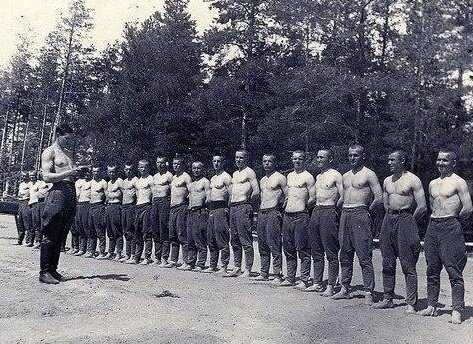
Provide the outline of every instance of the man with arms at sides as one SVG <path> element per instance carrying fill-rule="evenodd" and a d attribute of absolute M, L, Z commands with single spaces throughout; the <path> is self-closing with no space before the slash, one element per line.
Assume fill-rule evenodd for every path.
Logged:
<path fill-rule="evenodd" d="M 443 265 L 448 273 L 452 291 L 452 312 L 450 322 L 459 325 L 462 321 L 462 312 L 464 308 L 464 297 L 465 291 L 462 273 L 467 261 L 467 253 L 461 223 L 468 219 L 472 212 L 472 202 L 466 181 L 453 172 L 457 161 L 457 156 L 455 152 L 449 149 L 444 149 L 439 152 L 436 165 L 440 173 L 440 177 L 430 182 L 429 186 L 430 202 L 432 213 L 424 241 L 424 247 L 427 264 L 427 293 L 428 307 L 417 313 L 424 316 L 436 316 L 438 299 L 440 290 L 440 275 Z"/>
<path fill-rule="evenodd" d="M 150 218 L 153 178 L 149 173 L 149 162 L 143 158 L 138 164 L 138 169 L 140 176 L 135 182 L 136 194 L 136 209 L 134 225 L 135 255 L 126 262 L 130 264 L 137 264 L 146 265 L 152 263 L 151 257 L 152 251 L 152 247 L 151 218 Z M 144 249 L 144 259 L 140 264 L 140 262 Z"/>
<path fill-rule="evenodd" d="M 108 254 L 104 257 L 107 259 L 113 259 L 118 261 L 122 258 L 123 244 L 123 231 L 121 221 L 122 186 L 123 180 L 118 177 L 116 164 L 109 164 L 107 167 L 107 173 L 110 179 L 107 183 L 106 195 L 107 203 L 105 210 L 105 221 L 107 234 L 109 238 L 109 243 Z M 114 253 L 116 248 L 116 254 Z"/>
<path fill-rule="evenodd" d="M 189 210 L 187 218 L 188 265 L 185 270 L 204 271 L 207 258 L 207 237 L 208 211 L 206 207 L 206 203 L 210 192 L 210 183 L 208 179 L 203 176 L 203 163 L 199 161 L 192 162 L 192 173 L 193 177 L 192 181 L 189 185 Z"/>
<path fill-rule="evenodd" d="M 314 284 L 305 291 L 323 292 L 324 255 L 326 255 L 328 263 L 328 280 L 327 289 L 320 295 L 329 297 L 333 295 L 339 271 L 339 264 L 338 253 L 340 248 L 339 239 L 337 206 L 343 203 L 343 188 L 342 175 L 332 167 L 334 156 L 332 149 L 320 149 L 317 154 L 317 164 L 320 172 L 316 177 L 316 205 L 312 213 L 308 230 L 312 254 L 314 273 Z"/>
<path fill-rule="evenodd" d="M 79 251 L 73 255 L 81 256 L 89 252 L 88 248 L 93 246 L 95 252 L 96 240 L 95 230 L 94 232 L 90 227 L 89 218 L 91 187 L 91 173 L 89 168 L 81 173 L 84 177 L 79 179 L 75 182 L 75 186 L 77 198 L 77 211 L 74 225 L 79 237 Z"/>
<path fill-rule="evenodd" d="M 58 264 L 61 250 L 61 245 L 67 236 L 70 227 L 74 219 L 76 208 L 76 200 L 74 180 L 76 176 L 83 167 L 75 167 L 71 150 L 73 143 L 73 129 L 65 123 L 56 127 L 56 138 L 54 143 L 43 151 L 41 158 L 43 175 L 44 182 L 53 184 L 46 199 L 42 215 L 42 229 L 43 237 L 40 250 L 40 282 L 50 284 L 58 284 L 62 277 L 57 271 Z"/>
<path fill-rule="evenodd" d="M 354 254 L 356 253 L 361 267 L 365 294 L 365 304 L 371 305 L 373 301 L 372 294 L 375 285 L 373 264 L 372 263 L 372 238 L 373 238 L 370 212 L 376 209 L 382 203 L 382 190 L 377 177 L 373 171 L 364 166 L 365 155 L 365 151 L 363 147 L 359 145 L 354 145 L 349 148 L 348 154 L 351 170 L 343 174 L 344 201 L 341 215 L 339 232 L 340 250 L 341 282 L 342 286 L 341 290 L 331 298 L 335 299 L 346 299 L 351 298 L 350 288 L 353 272 L 353 266 Z"/>
<path fill-rule="evenodd" d="M 427 211 L 425 195 L 421 181 L 418 177 L 405 169 L 407 154 L 402 150 L 397 150 L 388 155 L 388 167 L 393 174 L 385 179 L 383 185 L 383 202 L 386 211 L 380 234 L 380 247 L 383 259 L 383 276 L 384 300 L 372 306 L 375 308 L 382 309 L 394 307 L 393 301 L 394 295 L 396 271 L 396 258 L 399 257 L 406 284 L 406 314 L 414 314 L 418 296 L 417 289 L 418 281 L 416 267 L 421 248 L 418 228 L 416 223 Z"/>
<path fill-rule="evenodd" d="M 171 184 L 171 203 L 169 227 L 169 237 L 171 245 L 171 254 L 170 261 L 164 266 L 167 268 L 171 268 L 177 266 L 179 255 L 180 244 L 182 246 L 182 254 L 183 264 L 181 265 L 181 269 L 188 269 L 188 255 L 187 234 L 188 192 L 190 184 L 192 181 L 190 176 L 184 170 L 184 166 L 185 162 L 183 157 L 177 156 L 173 159 L 173 168 L 175 172 Z"/>
<path fill-rule="evenodd" d="M 262 159 L 262 164 L 266 175 L 260 180 L 261 200 L 260 207 L 257 220 L 258 245 L 261 261 L 261 268 L 260 275 L 254 280 L 265 281 L 269 280 L 269 271 L 272 255 L 273 261 L 274 284 L 280 284 L 282 281 L 282 234 L 281 230 L 282 222 L 282 207 L 285 199 L 285 195 L 287 187 L 286 177 L 276 170 L 276 157 L 274 153 L 266 153 Z"/>
<path fill-rule="evenodd" d="M 241 149 L 236 151 L 235 156 L 235 162 L 238 169 L 233 173 L 230 194 L 230 227 L 231 243 L 234 255 L 234 269 L 229 273 L 224 275 L 224 277 L 235 277 L 240 275 L 243 277 L 250 277 L 254 259 L 254 253 L 252 232 L 253 210 L 251 202 L 256 200 L 259 195 L 259 187 L 255 172 L 247 165 L 248 161 L 248 151 Z M 241 273 L 242 255 L 242 249 L 245 253 L 245 260 L 246 270 L 243 274 Z"/>
<path fill-rule="evenodd" d="M 211 178 L 210 183 L 210 195 L 209 193 L 210 207 L 207 234 L 207 238 L 210 254 L 210 267 L 202 271 L 207 273 L 218 272 L 226 273 L 230 257 L 229 238 L 230 238 L 228 218 L 229 218 L 228 201 L 232 178 L 224 169 L 224 156 L 220 153 L 215 153 L 213 157 L 212 162 L 215 173 Z M 219 271 L 217 266 L 220 252 L 221 266 Z"/>
<path fill-rule="evenodd" d="M 287 178 L 287 194 L 285 204 L 285 212 L 283 220 L 282 232 L 283 238 L 283 249 L 286 257 L 287 267 L 287 276 L 280 286 L 296 286 L 297 289 L 303 290 L 309 287 L 309 283 L 311 259 L 310 245 L 308 235 L 308 229 L 309 219 L 308 210 L 315 202 L 315 181 L 311 173 L 306 170 L 306 155 L 302 150 L 297 150 L 292 153 L 292 162 L 294 167 L 294 171 L 290 172 Z M 295 285 L 298 254 L 301 261 L 301 275 L 299 283 Z"/>
<path fill-rule="evenodd" d="M 151 218 L 152 226 L 152 233 L 155 249 L 155 260 L 152 264 L 156 264 L 162 268 L 167 264 L 170 252 L 169 231 L 170 199 L 170 192 L 172 179 L 173 175 L 168 170 L 166 157 L 163 155 L 159 155 L 156 160 L 157 172 L 153 177 Z"/>
<path fill-rule="evenodd" d="M 106 229 L 104 221 L 105 202 L 106 198 L 107 182 L 101 177 L 101 168 L 98 166 L 92 166 L 92 174 L 91 187 L 90 200 L 89 217 L 90 231 L 95 232 L 95 238 L 98 238 L 99 254 L 96 259 L 105 259 L 106 255 L 105 251 L 106 249 Z M 88 252 L 84 257 L 87 258 L 94 258 L 96 248 L 95 244 Z"/>
<path fill-rule="evenodd" d="M 50 183 L 46 183 L 42 178 L 42 174 L 43 173 L 39 172 L 39 177 L 37 182 L 32 186 L 33 192 L 37 192 L 37 199 L 38 199 L 37 203 L 33 204 L 32 211 L 32 220 L 34 225 L 36 229 L 35 238 L 35 245 L 32 247 L 39 250 L 42 239 L 42 222 L 41 215 L 43 211 L 44 207 L 44 202 L 47 195 L 49 189 L 53 185 Z"/>
<path fill-rule="evenodd" d="M 17 227 L 18 231 L 18 245 L 22 245 L 24 239 L 26 234 L 26 245 L 30 244 L 29 243 L 28 233 L 30 229 L 31 223 L 31 210 L 28 205 L 30 194 L 31 183 L 29 181 L 29 177 L 27 172 L 21 172 L 20 177 L 20 182 L 18 188 L 18 198 L 19 202 L 18 217 L 18 223 Z"/>
<path fill-rule="evenodd" d="M 30 182 L 30 195 L 28 203 L 30 210 L 30 222 L 29 231 L 27 235 L 29 239 L 27 247 L 33 247 L 36 238 L 36 234 L 39 230 L 38 228 L 40 225 L 40 217 L 38 217 L 39 213 L 37 212 L 39 199 L 38 195 L 39 191 L 39 183 L 40 183 L 37 179 L 37 171 L 33 170 L 28 173 L 29 178 Z"/>
<path fill-rule="evenodd" d="M 133 162 L 126 162 L 124 168 L 125 178 L 122 183 L 122 212 L 121 216 L 123 232 L 126 240 L 125 245 L 125 256 L 118 261 L 125 262 L 131 259 L 132 260 L 135 253 L 134 226 L 135 213 L 136 195 L 136 191 L 135 184 L 138 178 L 133 173 Z"/>

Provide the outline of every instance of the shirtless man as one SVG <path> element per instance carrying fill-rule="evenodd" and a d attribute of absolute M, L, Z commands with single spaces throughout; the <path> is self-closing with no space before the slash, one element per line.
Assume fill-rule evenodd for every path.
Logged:
<path fill-rule="evenodd" d="M 151 257 L 152 251 L 152 232 L 150 217 L 152 193 L 153 181 L 153 177 L 149 173 L 149 162 L 143 158 L 138 164 L 138 169 L 140 176 L 135 182 L 136 196 L 136 209 L 134 225 L 135 255 L 126 262 L 130 264 L 137 264 L 146 265 L 152 263 Z M 144 259 L 140 264 L 140 262 L 144 249 Z"/>
<path fill-rule="evenodd" d="M 356 253 L 361 267 L 365 293 L 365 304 L 372 305 L 372 293 L 375 285 L 373 264 L 372 263 L 372 232 L 370 212 L 377 208 L 382 203 L 382 190 L 377 177 L 373 171 L 364 166 L 365 154 L 364 148 L 359 145 L 349 147 L 348 154 L 351 170 L 343 174 L 344 201 L 341 215 L 339 232 L 340 250 L 341 282 L 342 286 L 341 290 L 331 298 L 335 299 L 343 299 L 352 298 L 349 290 L 353 272 L 353 266 L 354 254 Z"/>
<path fill-rule="evenodd" d="M 273 261 L 273 272 L 275 276 L 273 282 L 279 285 L 282 281 L 282 234 L 281 230 L 282 222 L 282 207 L 284 202 L 287 185 L 285 176 L 276 171 L 276 156 L 272 153 L 266 153 L 262 159 L 262 164 L 266 175 L 260 180 L 261 200 L 257 221 L 258 245 L 261 262 L 261 268 L 260 275 L 254 280 L 265 281 L 269 280 L 269 271 L 272 255 Z"/>
<path fill-rule="evenodd" d="M 172 173 L 168 171 L 166 156 L 158 156 L 156 160 L 157 172 L 153 177 L 151 218 L 152 226 L 152 234 L 155 247 L 155 260 L 153 263 L 162 268 L 167 264 L 170 252 L 169 231 L 170 199 L 171 182 L 173 177 Z"/>
<path fill-rule="evenodd" d="M 30 191 L 31 185 L 29 181 L 29 175 L 25 172 L 20 173 L 20 182 L 18 188 L 19 209 L 18 212 L 18 227 L 17 225 L 18 232 L 18 245 L 22 245 L 24 239 L 30 229 L 31 219 L 31 211 L 28 205 L 30 195 Z M 30 244 L 28 236 L 26 239 L 26 245 Z"/>
<path fill-rule="evenodd" d="M 28 202 L 28 206 L 30 210 L 30 221 L 27 234 L 27 247 L 33 247 L 35 240 L 35 235 L 40 225 L 40 220 L 39 222 L 37 216 L 37 211 L 32 211 L 36 204 L 37 205 L 39 200 L 38 197 L 38 186 L 39 186 L 37 178 L 37 171 L 29 171 L 28 175 L 30 187 L 30 192 Z"/>
<path fill-rule="evenodd" d="M 42 223 L 41 215 L 44 208 L 44 201 L 49 189 L 53 184 L 43 182 L 41 172 L 38 179 L 38 181 L 32 185 L 30 194 L 30 200 L 36 198 L 37 202 L 32 204 L 32 223 L 36 230 L 35 237 L 35 245 L 32 247 L 39 250 L 42 239 L 42 227 L 41 223 Z"/>
<path fill-rule="evenodd" d="M 189 209 L 187 219 L 187 232 L 188 254 L 188 265 L 185 270 L 204 271 L 207 258 L 207 235 L 208 211 L 206 207 L 207 200 L 210 192 L 210 183 L 208 179 L 203 176 L 203 163 L 199 161 L 195 161 L 192 165 L 192 181 L 189 185 Z"/>
<path fill-rule="evenodd" d="M 235 152 L 235 162 L 238 169 L 233 173 L 230 194 L 230 229 L 231 243 L 234 255 L 234 269 L 223 277 L 235 277 L 240 275 L 243 277 L 250 277 L 254 259 L 254 253 L 252 233 L 253 210 L 251 202 L 256 200 L 259 195 L 259 187 L 255 172 L 251 168 L 247 166 L 248 154 L 246 150 L 241 149 Z M 241 270 L 242 258 L 242 247 L 245 253 L 245 259 L 246 271 L 242 274 Z"/>
<path fill-rule="evenodd" d="M 107 183 L 101 176 L 101 168 L 95 165 L 92 169 L 92 179 L 90 183 L 91 187 L 90 198 L 89 219 L 90 233 L 89 237 L 92 238 L 91 243 L 91 247 L 88 247 L 88 251 L 84 258 L 95 258 L 97 238 L 99 242 L 99 254 L 96 259 L 104 259 L 106 255 L 105 251 L 106 247 L 106 231 L 104 223 L 104 212 L 105 208 L 104 206 L 106 198 L 105 194 L 107 187 Z"/>
<path fill-rule="evenodd" d="M 332 149 L 323 149 L 318 151 L 317 156 L 317 164 L 320 172 L 316 177 L 316 205 L 312 213 L 309 225 L 309 236 L 313 261 L 314 277 L 314 284 L 305 290 L 323 292 L 324 254 L 326 255 L 328 263 L 328 280 L 327 289 L 320 295 L 328 297 L 333 295 L 335 286 L 339 271 L 339 263 L 338 254 L 340 247 L 338 237 L 338 221 L 337 206 L 343 204 L 343 188 L 342 175 L 332 167 L 334 155 Z"/>
<path fill-rule="evenodd" d="M 50 284 L 58 284 L 62 277 L 57 271 L 58 264 L 61 250 L 61 244 L 67 236 L 70 227 L 74 219 L 76 208 L 76 199 L 74 181 L 76 176 L 83 168 L 74 166 L 73 158 L 71 150 L 73 143 L 73 129 L 65 123 L 56 127 L 56 139 L 53 144 L 44 150 L 41 157 L 43 176 L 44 182 L 53 184 L 46 199 L 42 216 L 42 226 L 43 238 L 40 250 L 40 282 Z"/>
<path fill-rule="evenodd" d="M 113 259 L 118 262 L 122 258 L 123 244 L 123 230 L 121 222 L 122 186 L 123 180 L 117 176 L 117 167 L 114 163 L 107 166 L 107 173 L 110 179 L 107 183 L 106 195 L 107 203 L 105 210 L 105 221 L 106 229 L 109 240 L 108 254 L 103 258 L 108 259 Z M 116 248 L 116 254 L 114 253 Z"/>
<path fill-rule="evenodd" d="M 308 210 L 315 202 L 315 181 L 312 175 L 306 169 L 306 157 L 304 151 L 297 150 L 292 153 L 292 162 L 294 167 L 294 171 L 290 172 L 287 178 L 287 194 L 285 202 L 285 212 L 283 220 L 282 232 L 283 240 L 283 249 L 286 257 L 287 267 L 287 277 L 281 284 L 281 286 L 294 286 L 298 289 L 303 290 L 309 287 L 309 283 L 311 258 L 310 244 L 308 238 L 308 229 L 309 219 Z M 296 286 L 295 281 L 296 277 L 298 254 L 301 261 L 301 274 L 300 281 Z"/>
<path fill-rule="evenodd" d="M 96 239 L 95 231 L 91 230 L 89 220 L 90 201 L 91 189 L 91 171 L 88 169 L 82 173 L 83 177 L 79 179 L 75 182 L 75 186 L 77 198 L 77 211 L 74 225 L 79 237 L 79 251 L 74 254 L 76 256 L 82 256 L 88 252 L 92 252 L 92 247 L 94 247 L 93 251 L 95 251 Z"/>
<path fill-rule="evenodd" d="M 121 216 L 123 232 L 126 240 L 125 247 L 125 256 L 118 261 L 125 262 L 129 260 L 135 255 L 134 227 L 136 196 L 135 184 L 138 178 L 133 174 L 133 163 L 129 162 L 126 162 L 124 168 L 125 178 L 122 184 L 122 212 Z"/>
<path fill-rule="evenodd" d="M 210 204 L 209 218 L 207 232 L 207 238 L 210 254 L 210 267 L 202 271 L 207 273 L 218 272 L 226 273 L 229 262 L 230 255 L 229 240 L 230 236 L 228 219 L 229 215 L 228 204 L 229 194 L 229 190 L 231 186 L 231 177 L 224 169 L 224 158 L 222 154 L 216 153 L 213 157 L 212 162 L 215 172 L 210 181 Z M 220 252 L 221 252 L 221 267 L 219 271 L 217 266 Z"/>
<path fill-rule="evenodd" d="M 173 161 L 173 168 L 175 172 L 171 184 L 171 203 L 169 229 L 169 237 L 171 244 L 171 254 L 170 261 L 164 266 L 167 268 L 171 268 L 177 266 L 180 245 L 182 245 L 182 249 L 183 263 L 180 268 L 183 269 L 188 269 L 188 257 L 187 230 L 188 190 L 192 181 L 190 176 L 184 170 L 184 159 L 181 157 L 176 157 Z"/>
<path fill-rule="evenodd" d="M 460 324 L 462 320 L 462 312 L 464 308 L 464 282 L 462 273 L 467 261 L 467 253 L 461 223 L 469 218 L 472 212 L 472 203 L 466 181 L 453 172 L 458 157 L 453 151 L 445 149 L 439 152 L 436 165 L 440 173 L 440 177 L 432 181 L 429 185 L 430 202 L 432 213 L 424 241 L 424 247 L 427 264 L 427 291 L 428 307 L 417 313 L 424 316 L 437 316 L 437 306 L 440 288 L 440 275 L 443 265 L 448 273 L 452 291 L 452 312 L 450 322 L 454 324 Z"/>
<path fill-rule="evenodd" d="M 407 154 L 402 150 L 397 150 L 388 155 L 388 167 L 393 174 L 385 179 L 383 185 L 383 203 L 386 211 L 380 234 L 380 247 L 383 259 L 383 276 L 384 300 L 372 306 L 375 308 L 382 309 L 394 307 L 393 301 L 394 295 L 396 271 L 396 258 L 399 257 L 406 284 L 406 314 L 414 314 L 418 296 L 417 291 L 417 277 L 416 266 L 421 248 L 417 222 L 427 211 L 425 195 L 422 184 L 418 177 L 405 169 Z"/>

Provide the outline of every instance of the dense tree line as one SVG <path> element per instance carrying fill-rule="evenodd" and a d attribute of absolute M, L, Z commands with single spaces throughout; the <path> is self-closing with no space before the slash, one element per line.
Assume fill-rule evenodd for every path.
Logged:
<path fill-rule="evenodd" d="M 453 144 L 460 147 L 464 159 L 469 160 L 472 155 L 471 112 L 464 102 L 472 93 L 467 79 L 472 67 L 473 32 L 473 1 L 469 0 L 329 0 L 204 0 L 207 4 L 218 11 L 217 19 L 202 35 L 198 35 L 194 22 L 187 11 L 187 0 L 166 0 L 164 10 L 153 14 L 145 22 L 126 25 L 122 40 L 113 43 L 97 58 L 93 47 L 83 43 L 92 25 L 92 16 L 81 0 L 75 0 L 55 31 L 50 34 L 38 56 L 33 56 L 26 39 L 20 44 L 9 68 L 0 74 L 0 110 L 4 134 L 2 138 L 2 169 L 17 170 L 37 165 L 39 150 L 48 144 L 55 123 L 60 120 L 72 121 L 82 137 L 76 148 L 80 160 L 116 161 L 135 160 L 139 157 L 153 158 L 160 152 L 185 154 L 190 157 L 207 159 L 217 147 L 229 155 L 238 147 L 246 147 L 256 158 L 269 149 L 281 157 L 283 169 L 289 168 L 289 151 L 300 148 L 313 153 L 322 146 L 333 147 L 343 170 L 347 144 L 358 142 L 368 147 L 371 165 L 385 173 L 385 153 L 393 147 L 402 147 L 411 153 L 410 168 L 425 178 L 431 177 L 435 151 L 441 146 Z"/>

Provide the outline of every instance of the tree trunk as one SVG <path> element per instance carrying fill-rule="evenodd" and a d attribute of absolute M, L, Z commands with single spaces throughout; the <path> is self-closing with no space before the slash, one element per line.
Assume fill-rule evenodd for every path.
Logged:
<path fill-rule="evenodd" d="M 9 108 L 7 108 L 5 119 L 4 127 L 3 129 L 1 142 L 0 149 L 0 164 L 2 164 L 3 160 L 4 153 L 4 149 L 6 144 L 8 127 L 9 113 Z"/>
<path fill-rule="evenodd" d="M 23 171 L 25 156 L 26 146 L 28 134 L 29 124 L 29 119 L 26 123 L 25 131 L 23 140 L 22 149 L 21 161 L 20 168 L 20 172 L 24 172 Z"/>
<path fill-rule="evenodd" d="M 39 170 L 40 166 L 41 157 L 43 144 L 45 134 L 45 130 L 47 114 L 47 106 L 48 105 L 44 104 L 43 111 L 43 120 L 41 129 L 40 140 L 38 148 L 38 152 L 36 157 L 35 168 L 37 170 Z"/>

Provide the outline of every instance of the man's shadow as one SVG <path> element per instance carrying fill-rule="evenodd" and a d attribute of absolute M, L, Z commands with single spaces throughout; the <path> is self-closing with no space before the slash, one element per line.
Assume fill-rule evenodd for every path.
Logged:
<path fill-rule="evenodd" d="M 81 280 L 92 279 L 111 280 L 124 281 L 128 281 L 131 279 L 126 275 L 128 274 L 109 274 L 105 275 L 100 275 L 84 276 L 68 277 L 64 277 L 63 281 Z"/>

